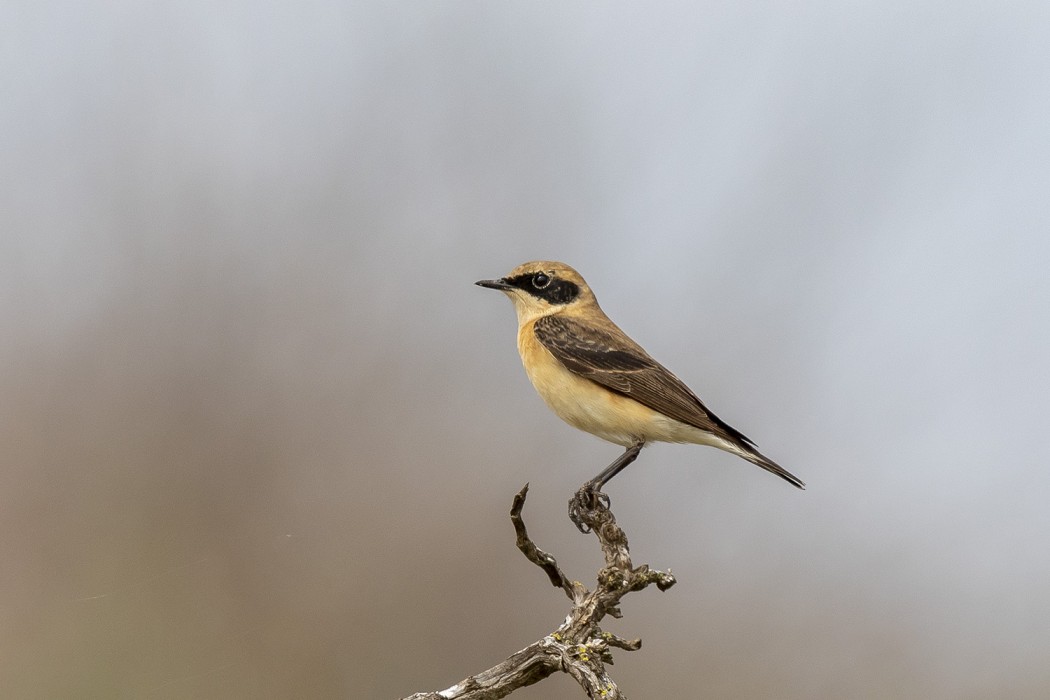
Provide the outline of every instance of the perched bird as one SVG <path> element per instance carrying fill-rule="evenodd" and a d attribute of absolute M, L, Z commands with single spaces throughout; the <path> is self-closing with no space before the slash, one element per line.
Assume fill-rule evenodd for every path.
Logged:
<path fill-rule="evenodd" d="M 660 364 L 607 317 L 583 278 L 572 268 L 561 262 L 537 261 L 522 264 L 500 279 L 479 281 L 475 284 L 504 292 L 514 303 L 518 320 L 517 346 L 528 377 L 549 408 L 568 424 L 628 449 L 581 490 L 597 494 L 605 483 L 636 459 L 644 444 L 655 441 L 709 445 L 737 455 L 773 473 L 801 489 L 805 483 L 759 452 L 751 440 L 721 420 L 677 377 Z"/>

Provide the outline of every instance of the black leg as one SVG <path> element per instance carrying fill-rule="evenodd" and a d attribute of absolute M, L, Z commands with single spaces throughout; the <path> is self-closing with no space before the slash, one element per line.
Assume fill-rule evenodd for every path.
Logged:
<path fill-rule="evenodd" d="M 624 453 L 614 461 L 594 478 L 584 486 L 589 490 L 600 491 L 604 485 L 635 460 L 638 456 L 645 443 L 639 442 L 626 449 Z"/>
<path fill-rule="evenodd" d="M 637 442 L 629 448 L 594 478 L 583 485 L 569 502 L 569 517 L 581 532 L 586 533 L 591 529 L 582 521 L 582 514 L 599 508 L 608 509 L 610 504 L 609 497 L 600 490 L 611 479 L 635 460 L 644 446 L 644 442 Z"/>

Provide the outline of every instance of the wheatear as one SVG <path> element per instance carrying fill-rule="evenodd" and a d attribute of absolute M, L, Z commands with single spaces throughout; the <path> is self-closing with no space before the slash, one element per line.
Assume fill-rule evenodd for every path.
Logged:
<path fill-rule="evenodd" d="M 522 264 L 501 279 L 477 281 L 476 285 L 501 290 L 514 302 L 518 320 L 517 346 L 530 381 L 551 410 L 570 425 L 627 448 L 624 453 L 580 490 L 598 493 L 604 484 L 635 460 L 644 444 L 655 441 L 709 445 L 737 455 L 777 475 L 801 489 L 805 483 L 759 452 L 751 440 L 721 420 L 678 378 L 654 359 L 605 315 L 588 285 L 574 269 L 560 262 L 536 261 Z"/>

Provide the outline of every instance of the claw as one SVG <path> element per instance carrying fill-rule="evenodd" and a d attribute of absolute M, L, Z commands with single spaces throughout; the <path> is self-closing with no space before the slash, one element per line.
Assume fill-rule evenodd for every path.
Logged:
<path fill-rule="evenodd" d="M 577 503 L 570 502 L 569 511 L 569 518 L 581 533 L 586 534 L 590 533 L 592 531 L 590 527 L 583 522 Z"/>
<path fill-rule="evenodd" d="M 596 500 L 596 506 L 600 506 L 601 509 L 608 510 L 611 504 L 611 501 L 608 495 L 600 491 L 591 491 L 590 493 Z"/>
<path fill-rule="evenodd" d="M 569 500 L 568 514 L 570 519 L 582 533 L 587 534 L 593 530 L 585 521 L 584 516 L 599 510 L 608 510 L 611 504 L 609 496 L 598 490 L 593 484 L 587 483 Z"/>

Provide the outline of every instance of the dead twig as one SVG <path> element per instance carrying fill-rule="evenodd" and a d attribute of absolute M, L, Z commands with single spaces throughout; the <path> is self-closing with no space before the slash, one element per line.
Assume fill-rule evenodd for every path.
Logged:
<path fill-rule="evenodd" d="M 599 541 L 606 563 L 597 576 L 597 586 L 593 591 L 566 576 L 552 555 L 538 548 L 528 535 L 522 516 L 522 511 L 528 490 L 527 483 L 514 498 L 510 515 L 517 535 L 517 546 L 528 559 L 544 571 L 553 585 L 563 590 L 572 602 L 572 610 L 557 629 L 493 667 L 469 677 L 443 691 L 418 693 L 402 700 L 494 700 L 505 697 L 517 689 L 537 682 L 557 672 L 564 672 L 574 678 L 591 699 L 614 700 L 626 698 L 606 672 L 606 664 L 612 664 L 612 648 L 633 651 L 640 648 L 641 640 L 628 640 L 603 631 L 599 626 L 605 616 L 620 617 L 619 602 L 627 593 L 655 585 L 663 592 L 675 584 L 672 573 L 650 569 L 648 565 L 632 566 L 626 535 L 616 523 L 607 499 L 597 498 L 581 489 L 572 500 L 575 523 L 580 527 L 594 533 Z"/>

